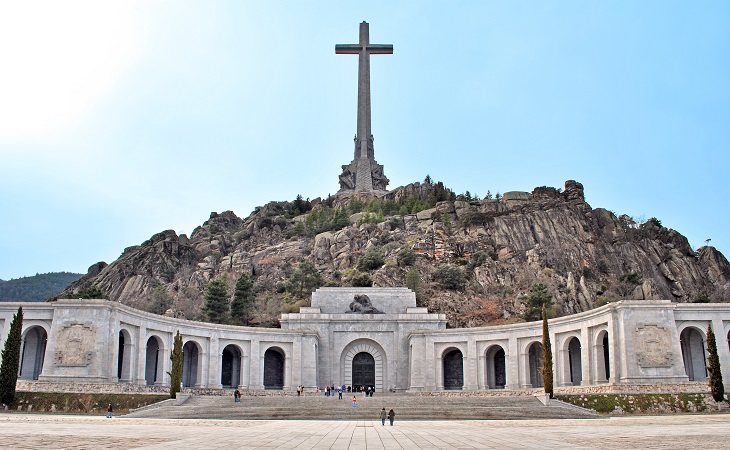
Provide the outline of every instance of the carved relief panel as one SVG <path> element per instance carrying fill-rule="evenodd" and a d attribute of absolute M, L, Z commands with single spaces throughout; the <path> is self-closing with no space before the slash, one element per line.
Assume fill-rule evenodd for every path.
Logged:
<path fill-rule="evenodd" d="M 673 360 L 671 340 L 671 334 L 665 327 L 654 324 L 646 324 L 640 323 L 635 331 L 635 344 L 637 363 L 640 367 L 647 368 L 667 368 L 672 366 Z"/>
<path fill-rule="evenodd" d="M 96 340 L 96 329 L 89 323 L 67 323 L 58 333 L 57 345 L 55 355 L 55 362 L 56 366 L 67 367 L 84 367 L 91 364 L 94 354 L 94 348 Z"/>

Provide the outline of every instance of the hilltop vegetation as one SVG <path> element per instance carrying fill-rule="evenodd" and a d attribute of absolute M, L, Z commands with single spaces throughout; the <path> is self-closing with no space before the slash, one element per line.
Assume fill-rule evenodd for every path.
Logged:
<path fill-rule="evenodd" d="M 62 292 L 68 286 L 83 276 L 83 274 L 79 274 L 67 272 L 56 272 L 41 274 L 4 281 L 0 280 L 0 301 L 30 301 L 32 302 L 43 301 Z"/>

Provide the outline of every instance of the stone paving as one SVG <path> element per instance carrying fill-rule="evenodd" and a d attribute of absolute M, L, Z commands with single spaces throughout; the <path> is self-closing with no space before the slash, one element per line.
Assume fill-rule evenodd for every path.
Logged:
<path fill-rule="evenodd" d="M 396 421 L 394 426 L 382 426 L 379 421 L 239 421 L 184 419 L 144 419 L 117 417 L 110 419 L 102 417 L 17 414 L 0 414 L 0 447 L 17 449 L 94 448 L 124 449 L 141 448 L 163 449 L 178 448 L 213 449 L 217 448 L 280 449 L 444 449 L 462 448 L 619 449 L 629 448 L 676 449 L 700 448 L 711 449 L 730 448 L 730 415 L 699 415 L 620 417 L 589 420 L 449 421 Z"/>

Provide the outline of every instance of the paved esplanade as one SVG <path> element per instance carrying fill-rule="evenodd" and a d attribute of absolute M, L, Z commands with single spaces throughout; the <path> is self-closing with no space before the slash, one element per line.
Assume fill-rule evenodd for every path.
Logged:
<path fill-rule="evenodd" d="M 641 416 L 586 420 L 442 421 L 396 421 L 395 426 L 382 426 L 379 420 L 367 421 L 250 421 L 133 419 L 78 416 L 7 414 L 0 414 L 0 447 L 31 449 L 68 448 L 80 449 L 92 448 L 128 449 L 132 448 L 183 449 L 189 448 L 326 449 L 448 449 L 454 448 L 553 449 L 621 449 L 630 448 L 677 449 L 700 448 L 713 449 L 730 448 L 730 415 Z"/>
<path fill-rule="evenodd" d="M 368 22 L 361 22 L 359 30 L 359 44 L 340 44 L 335 46 L 336 54 L 355 54 L 359 55 L 358 84 L 357 133 L 355 137 L 355 149 L 353 162 L 349 165 L 343 166 L 343 173 L 340 177 L 341 190 L 365 191 L 384 190 L 387 185 L 388 181 L 383 174 L 382 166 L 378 165 L 374 157 L 374 145 L 371 130 L 370 62 L 370 54 L 393 54 L 393 45 L 371 44 L 369 40 L 369 26 Z"/>

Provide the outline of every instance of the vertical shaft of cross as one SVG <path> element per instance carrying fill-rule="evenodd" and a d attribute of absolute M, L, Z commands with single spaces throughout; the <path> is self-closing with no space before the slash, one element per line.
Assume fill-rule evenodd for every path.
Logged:
<path fill-rule="evenodd" d="M 371 133 L 371 116 L 370 73 L 369 54 L 366 49 L 369 44 L 369 24 L 365 22 L 361 22 L 359 29 L 359 45 L 361 49 L 359 53 L 358 88 L 358 102 L 357 125 L 358 146 L 359 151 L 355 155 L 355 159 L 364 159 L 369 157 L 373 158 L 375 155 L 368 155 L 368 143 Z"/>

